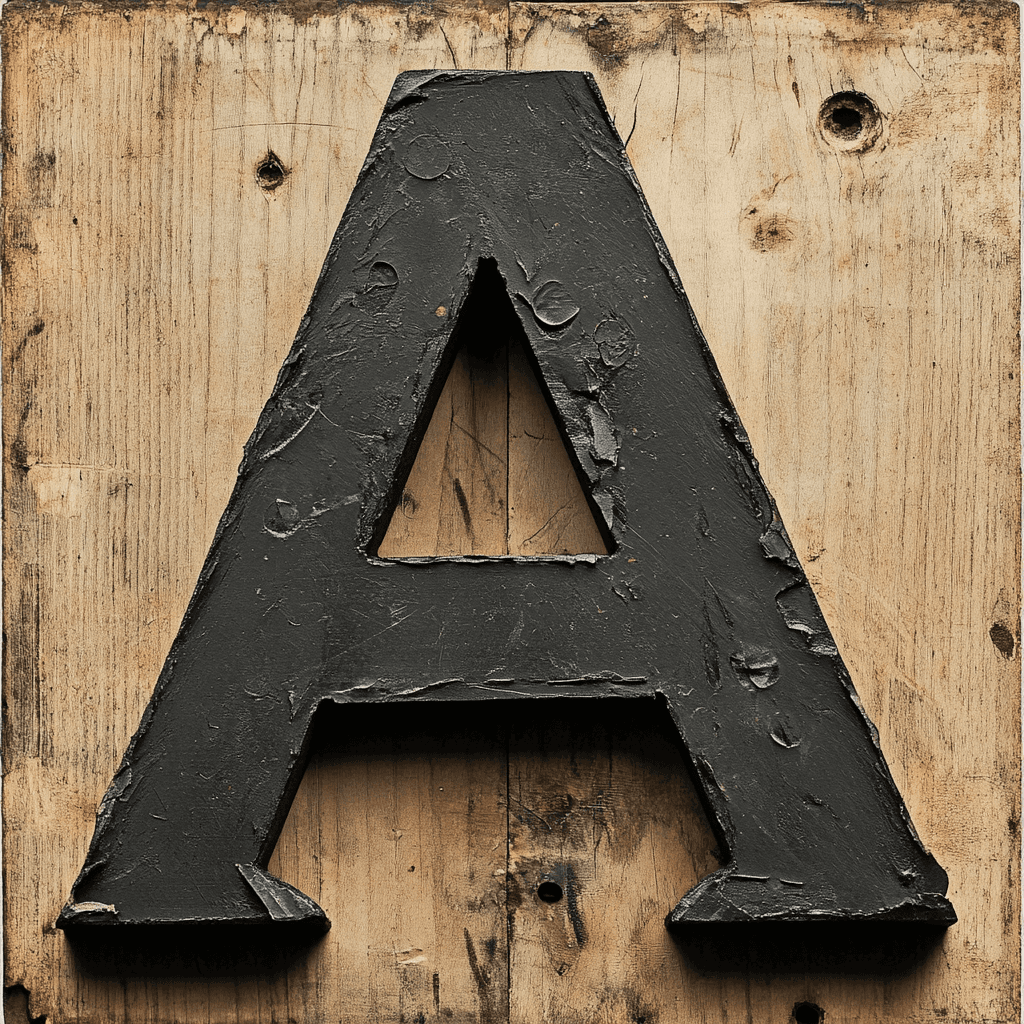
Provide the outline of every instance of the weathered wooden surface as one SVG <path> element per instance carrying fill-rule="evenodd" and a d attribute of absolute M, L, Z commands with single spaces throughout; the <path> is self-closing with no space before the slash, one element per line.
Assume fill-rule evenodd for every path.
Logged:
<path fill-rule="evenodd" d="M 416 1020 L 419 1014 L 452 1021 L 501 1020 L 507 1013 L 507 987 L 505 793 L 508 768 L 506 745 L 495 741 L 503 730 L 493 713 L 474 724 L 442 707 L 359 708 L 356 714 L 324 714 L 319 723 L 315 755 L 272 860 L 270 869 L 319 901 L 332 922 L 332 930 L 301 969 L 289 975 L 288 1009 L 300 1020 L 324 1020 L 326 1008 L 345 1021 Z"/>
<path fill-rule="evenodd" d="M 1017 1019 L 1019 584 L 1017 8 L 1008 4 L 906 3 L 864 8 L 809 4 L 422 5 L 418 6 L 226 8 L 6 5 L 4 41 L 5 789 L 6 983 L 28 989 L 28 1012 L 61 1021 L 256 1021 L 479 1020 L 786 1021 L 800 999 L 843 1021 L 1011 1021 Z M 344 733 L 320 742 L 271 866 L 324 904 L 336 925 L 310 957 L 242 979 L 196 970 L 108 978 L 77 967 L 53 923 L 85 854 L 96 808 L 145 705 L 231 488 L 239 455 L 289 346 L 396 72 L 455 63 L 462 67 L 586 69 L 596 75 L 794 541 L 921 835 L 948 871 L 960 922 L 914 970 L 825 968 L 814 957 L 781 971 L 741 960 L 731 971 L 697 969 L 662 933 L 656 919 L 709 863 L 710 842 L 687 787 L 665 777 L 671 755 L 642 726 L 599 717 L 573 738 L 556 722 L 475 721 L 467 708 L 444 723 L 368 723 L 363 746 Z M 841 89 L 867 93 L 883 112 L 881 138 L 864 153 L 842 153 L 817 128 L 820 104 Z M 559 870 L 574 869 L 586 946 L 580 950 L 565 901 L 548 906 L 523 887 L 557 849 Z"/>
<path fill-rule="evenodd" d="M 479 355 L 466 347 L 460 348 L 434 411 L 387 532 L 378 552 L 383 557 L 477 554 L 493 556 L 508 554 L 508 474 L 509 448 L 508 425 L 509 393 L 507 341 L 501 340 L 492 351 Z"/>
<path fill-rule="evenodd" d="M 509 893 L 511 1020 L 519 1022 L 576 1020 L 645 1021 L 692 1018 L 695 1005 L 681 1005 L 701 988 L 664 925 L 665 909 L 684 890 L 719 865 L 712 853 L 713 841 L 686 770 L 680 747 L 666 709 L 650 699 L 560 715 L 548 708 L 513 728 L 509 751 L 509 869 L 516 883 Z M 561 886 L 564 896 L 548 904 L 536 895 L 545 880 Z"/>
<path fill-rule="evenodd" d="M 399 501 L 377 554 L 385 558 L 464 555 L 519 555 L 608 554 L 607 549 L 534 370 L 517 334 L 497 326 L 504 336 L 495 341 L 489 334 L 459 348 L 422 440 Z"/>
<path fill-rule="evenodd" d="M 508 539 L 509 553 L 530 556 L 550 554 L 608 553 L 608 548 L 599 530 L 595 516 L 586 501 L 565 441 L 560 434 L 547 401 L 538 384 L 534 369 L 522 344 L 510 345 L 508 370 L 509 388 Z"/>

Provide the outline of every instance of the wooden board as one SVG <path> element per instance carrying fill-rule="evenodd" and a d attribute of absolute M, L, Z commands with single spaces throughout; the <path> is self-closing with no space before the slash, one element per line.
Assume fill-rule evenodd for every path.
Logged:
<path fill-rule="evenodd" d="M 328 1009 L 344 1020 L 416 1020 L 419 1015 L 454 1021 L 503 1018 L 507 1013 L 506 844 L 505 792 L 508 768 L 506 748 L 494 739 L 501 730 L 493 713 L 471 725 L 461 719 L 456 729 L 449 708 L 408 706 L 363 708 L 321 715 L 314 744 L 316 753 L 270 864 L 271 870 L 317 900 L 333 922 L 329 937 L 287 977 L 286 1006 L 300 1020 L 325 1020 Z"/>
<path fill-rule="evenodd" d="M 816 1001 L 832 1021 L 1009 1022 L 1018 1019 L 1019 707 L 1018 13 L 1012 4 L 548 4 L 451 3 L 223 7 L 7 4 L 4 14 L 5 721 L 4 844 L 6 976 L 11 1013 L 64 1021 L 484 1021 L 788 1021 L 796 1001 Z M 557 719 L 480 720 L 464 709 L 449 721 L 356 723 L 320 740 L 271 866 L 325 904 L 336 925 L 313 955 L 236 975 L 187 962 L 159 974 L 104 975 L 73 959 L 53 923 L 85 854 L 97 806 L 146 703 L 230 491 L 240 454 L 299 322 L 394 76 L 402 69 L 449 66 L 582 69 L 595 74 L 847 664 L 921 835 L 948 871 L 960 922 L 914 969 L 743 960 L 725 972 L 693 961 L 659 930 L 658 917 L 710 863 L 710 838 L 657 727 L 612 708 L 570 736 Z M 868 94 L 882 113 L 880 140 L 862 154 L 842 152 L 820 132 L 818 108 L 843 89 Z M 584 949 L 565 902 L 545 905 L 528 886 L 556 866 L 575 878 Z"/>
<path fill-rule="evenodd" d="M 385 558 L 467 554 L 495 556 L 508 554 L 508 474 L 509 452 L 508 417 L 509 406 L 508 343 L 504 337 L 487 354 L 472 352 L 467 345 L 459 350 L 439 398 L 378 554 Z"/>
<path fill-rule="evenodd" d="M 433 411 L 377 555 L 384 558 L 521 555 L 608 554 L 608 549 L 584 495 L 578 475 L 518 331 L 504 329 L 495 337 L 488 331 L 479 345 L 461 344 Z"/>
<path fill-rule="evenodd" d="M 517 883 L 509 894 L 511 1021 L 628 1021 L 691 1020 L 709 988 L 686 964 L 664 926 L 664 915 L 681 893 L 717 867 L 711 833 L 698 802 L 666 710 L 651 700 L 633 700 L 559 715 L 554 708 L 516 724 L 511 737 L 509 760 L 509 869 Z M 545 881 L 560 886 L 564 896 L 551 904 L 538 897 L 538 889 Z"/>

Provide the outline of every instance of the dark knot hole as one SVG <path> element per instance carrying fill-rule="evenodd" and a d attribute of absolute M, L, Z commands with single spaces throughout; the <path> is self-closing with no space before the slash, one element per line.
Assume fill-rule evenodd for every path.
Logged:
<path fill-rule="evenodd" d="M 544 902 L 552 904 L 560 901 L 563 897 L 563 889 L 559 884 L 549 881 L 545 881 L 538 886 L 537 893 L 538 897 Z"/>
<path fill-rule="evenodd" d="M 827 142 L 846 152 L 861 152 L 872 146 L 880 138 L 882 127 L 882 116 L 877 106 L 868 96 L 858 92 L 849 91 L 834 94 L 824 102 L 819 112 L 819 129 Z"/>
<path fill-rule="evenodd" d="M 851 135 L 859 134 L 863 126 L 863 119 L 861 113 L 852 107 L 843 106 L 832 110 L 830 117 L 834 131 L 840 134 Z"/>
<path fill-rule="evenodd" d="M 825 1014 L 823 1008 L 812 1002 L 799 1002 L 795 1004 L 792 1015 L 796 1024 L 822 1024 Z"/>
<path fill-rule="evenodd" d="M 256 178 L 259 185 L 266 191 L 273 191 L 283 184 L 288 172 L 276 154 L 270 151 L 256 167 Z"/>

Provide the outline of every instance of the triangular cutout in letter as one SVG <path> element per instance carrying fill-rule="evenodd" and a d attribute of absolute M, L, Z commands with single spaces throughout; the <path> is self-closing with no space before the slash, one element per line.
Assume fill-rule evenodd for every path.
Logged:
<path fill-rule="evenodd" d="M 378 553 L 382 558 L 607 554 L 609 549 L 593 513 L 528 351 L 528 341 L 492 259 L 480 263 L 452 338 L 453 360 L 436 403 L 429 411 L 429 422 L 413 439 L 418 446 Z"/>
<path fill-rule="evenodd" d="M 580 73 L 424 72 L 402 74 L 395 84 L 293 348 L 244 453 L 239 478 L 149 707 L 100 808 L 92 846 L 58 923 L 65 928 L 254 924 L 278 930 L 324 928 L 327 918 L 313 900 L 268 874 L 266 866 L 303 768 L 308 731 L 319 704 L 659 695 L 685 742 L 726 863 L 683 896 L 667 920 L 672 928 L 757 922 L 894 921 L 946 926 L 955 920 L 943 869 L 922 845 L 797 557 L 592 77 Z M 383 560 L 378 552 L 417 445 L 412 441 L 452 361 L 450 317 L 459 318 L 481 260 L 494 260 L 549 393 L 590 504 L 613 539 L 610 553 L 523 558 Z"/>

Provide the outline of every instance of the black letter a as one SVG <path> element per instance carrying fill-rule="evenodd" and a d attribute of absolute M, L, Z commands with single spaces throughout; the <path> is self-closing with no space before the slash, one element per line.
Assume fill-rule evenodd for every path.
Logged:
<path fill-rule="evenodd" d="M 317 904 L 264 870 L 301 771 L 306 733 L 320 703 L 503 699 L 571 693 L 581 696 L 660 694 L 683 738 L 729 863 L 683 896 L 668 923 L 843 919 L 953 922 L 945 874 L 918 839 L 753 456 L 593 80 L 584 74 L 418 73 L 398 78 L 295 343 L 246 450 L 237 485 L 147 712 L 102 805 L 88 856 L 60 925 L 249 922 L 318 929 L 327 923 Z M 452 332 L 480 267 L 506 290 L 609 553 L 394 561 L 377 555 L 427 420 L 453 360 Z"/>

